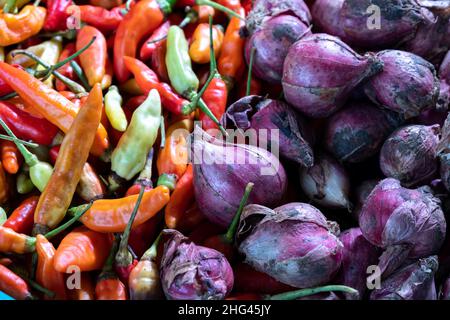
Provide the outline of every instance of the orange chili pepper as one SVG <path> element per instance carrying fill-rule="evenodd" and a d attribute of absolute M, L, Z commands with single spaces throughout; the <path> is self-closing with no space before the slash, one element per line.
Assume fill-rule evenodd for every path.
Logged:
<path fill-rule="evenodd" d="M 2 165 L 0 162 L 0 204 L 1 204 L 7 201 L 9 193 L 9 185 Z"/>
<path fill-rule="evenodd" d="M 95 290 L 93 282 L 89 273 L 83 272 L 82 271 L 80 281 L 80 285 L 79 289 L 75 288 L 74 289 L 70 289 L 69 294 L 70 292 L 70 298 L 73 300 L 95 300 Z"/>
<path fill-rule="evenodd" d="M 236 17 L 232 17 L 226 29 L 222 46 L 218 61 L 218 71 L 225 79 L 230 89 L 232 82 L 241 77 L 245 66 L 244 53 L 245 39 L 240 36 L 239 31 L 245 24 L 246 22 Z M 244 17 L 246 12 L 241 8 L 239 14 Z"/>
<path fill-rule="evenodd" d="M 6 227 L 0 226 L 0 252 L 16 253 L 20 254 L 34 252 L 36 239 L 34 237 L 30 237 L 22 233 L 18 233 L 11 229 Z"/>
<path fill-rule="evenodd" d="M 5 266 L 0 263 L 0 290 L 4 292 L 14 298 L 19 300 L 32 299 L 32 296 L 29 290 L 28 285 L 24 280 Z"/>
<path fill-rule="evenodd" d="M 101 84 L 102 91 L 110 87 L 112 83 L 113 73 L 113 65 L 110 59 L 108 57 L 106 60 L 105 70 L 105 74 L 102 79 Z M 105 125 L 103 122 L 101 123 L 104 125 Z"/>
<path fill-rule="evenodd" d="M 7 46 L 19 43 L 38 33 L 42 28 L 44 24 L 46 15 L 46 8 L 39 6 L 27 5 L 17 14 L 4 13 L 0 9 L 0 46 Z"/>
<path fill-rule="evenodd" d="M 165 209 L 165 222 L 168 228 L 175 229 L 185 213 L 191 204 L 195 196 L 194 194 L 193 177 L 193 167 L 191 163 L 187 167 L 186 171 L 177 183 L 174 191 Z"/>
<path fill-rule="evenodd" d="M 208 63 L 210 62 L 210 42 L 209 23 L 200 23 L 194 31 L 189 49 L 189 54 L 193 62 L 201 64 Z M 221 29 L 213 25 L 213 47 L 216 58 L 220 52 L 224 37 L 224 35 Z"/>
<path fill-rule="evenodd" d="M 54 265 L 54 258 L 56 250 L 53 246 L 45 237 L 41 235 L 37 235 L 36 240 L 36 250 L 38 258 L 37 262 L 36 275 L 36 280 L 39 284 L 55 293 L 55 299 L 60 300 L 64 300 L 67 298 L 66 289 L 66 285 L 65 281 L 64 274 L 55 270 Z"/>
<path fill-rule="evenodd" d="M 106 71 L 105 72 L 107 57 L 107 49 L 106 40 L 102 32 L 91 26 L 84 26 L 79 31 L 77 35 L 76 48 L 77 51 L 86 46 L 92 39 L 94 37 L 96 38 L 91 46 L 79 56 L 80 62 L 88 80 L 90 87 L 97 83 L 100 83 L 105 75 Z"/>
<path fill-rule="evenodd" d="M 122 4 L 122 0 L 91 0 L 88 2 L 92 5 L 102 7 L 106 9 L 110 9 L 120 5 Z"/>
<path fill-rule="evenodd" d="M 32 105 L 33 109 L 37 111 L 49 121 L 58 127 L 64 132 L 68 132 L 76 116 L 77 112 L 74 104 L 60 94 L 26 72 L 2 62 L 0 62 L 0 77 L 14 89 L 19 94 L 26 104 Z M 95 139 L 91 149 L 91 153 L 97 156 L 101 156 L 109 146 L 107 132 L 103 126 L 99 125 L 97 129 Z"/>
<path fill-rule="evenodd" d="M 58 225 L 62 220 L 71 202 L 77 186 L 80 180 L 83 169 L 89 155 L 89 151 L 94 140 L 96 129 L 100 123 L 102 107 L 102 93 L 99 84 L 96 84 L 92 90 L 86 102 L 79 112 L 63 141 L 55 165 L 53 173 L 40 197 L 35 213 L 34 218 L 35 225 L 34 230 L 35 234 L 44 233 Z"/>
<path fill-rule="evenodd" d="M 137 200 L 138 195 L 132 195 L 127 197 L 116 199 L 108 199 L 96 200 L 90 208 L 79 220 L 90 229 L 100 232 L 123 232 L 125 229 Z M 169 202 L 170 196 L 170 190 L 165 186 L 161 185 L 144 193 L 141 204 L 139 207 L 133 226 L 138 226 L 151 218 Z"/>
<path fill-rule="evenodd" d="M 111 244 L 107 234 L 96 232 L 87 228 L 84 226 L 80 226 L 65 236 L 58 247 L 54 257 L 54 268 L 59 272 L 66 273 L 69 266 L 77 266 L 82 271 L 89 271 L 101 269 L 105 262 L 106 261 Z"/>
<path fill-rule="evenodd" d="M 2 165 L 6 172 L 10 174 L 16 174 L 19 168 L 22 161 L 22 157 L 14 142 L 6 140 L 2 140 L 0 143 L 0 149 Z"/>
<path fill-rule="evenodd" d="M 195 22 L 202 23 L 208 23 L 209 19 L 209 15 L 210 16 L 214 18 L 216 12 L 214 8 L 208 5 L 196 5 L 192 8 L 197 12 L 197 21 Z"/>
<path fill-rule="evenodd" d="M 175 174 L 178 180 L 182 176 L 186 170 L 188 162 L 188 148 L 187 141 L 189 133 L 193 130 L 193 121 L 189 119 L 185 119 L 176 123 L 169 127 L 166 134 L 166 142 L 164 147 L 159 150 L 157 161 L 158 175 L 167 174 Z"/>

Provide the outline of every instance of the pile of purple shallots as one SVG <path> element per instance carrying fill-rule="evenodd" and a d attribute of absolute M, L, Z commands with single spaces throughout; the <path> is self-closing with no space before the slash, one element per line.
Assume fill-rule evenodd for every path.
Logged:
<path fill-rule="evenodd" d="M 281 95 L 247 96 L 231 104 L 220 121 L 227 129 L 279 129 L 279 136 L 259 137 L 259 142 L 279 149 L 279 157 L 254 145 L 224 143 L 212 137 L 192 143 L 193 150 L 223 161 L 205 161 L 194 164 L 194 188 L 199 207 L 213 226 L 225 228 L 232 224 L 226 236 L 206 239 L 182 236 L 178 231 L 169 230 L 162 261 L 162 286 L 167 298 L 224 299 L 392 299 L 399 300 L 422 299 L 450 299 L 450 237 L 446 238 L 450 188 L 450 119 L 448 110 L 450 98 L 450 1 L 390 0 L 255 0 L 240 34 L 246 37 L 246 59 L 253 62 L 253 75 L 274 88 L 279 87 Z M 247 183 L 254 184 L 238 221 L 234 219 Z M 226 157 L 230 152 L 246 160 L 244 164 L 227 164 Z M 271 169 L 273 174 L 263 174 L 262 167 Z"/>

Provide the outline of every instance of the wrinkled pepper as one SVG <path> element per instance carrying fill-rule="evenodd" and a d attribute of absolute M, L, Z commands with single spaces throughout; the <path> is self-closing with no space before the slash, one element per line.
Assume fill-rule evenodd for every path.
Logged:
<path fill-rule="evenodd" d="M 82 21 L 91 26 L 95 27 L 103 32 L 108 32 L 116 30 L 123 19 L 123 16 L 121 12 L 123 10 L 123 6 L 116 7 L 110 10 L 101 7 L 89 5 L 79 5 L 78 8 L 80 12 L 80 17 Z"/>
<path fill-rule="evenodd" d="M 94 43 L 85 51 L 79 56 L 80 63 L 84 71 L 90 86 L 94 86 L 96 83 L 100 83 L 105 75 L 106 71 L 107 51 L 106 40 L 103 34 L 97 28 L 90 26 L 84 26 L 78 31 L 76 45 L 77 51 L 84 47 L 95 37 Z"/>
<path fill-rule="evenodd" d="M 72 4 L 72 0 L 47 0 L 46 2 L 47 12 L 47 16 L 43 28 L 47 31 L 58 31 L 67 29 L 67 19 L 70 15 L 67 9 Z"/>
<path fill-rule="evenodd" d="M 58 62 L 60 62 L 67 58 L 76 52 L 76 48 L 75 43 L 71 42 L 64 47 L 58 60 Z M 73 69 L 69 62 L 68 62 L 58 69 L 59 72 L 66 77 L 72 80 L 75 80 L 75 74 Z M 57 91 L 63 91 L 67 90 L 67 86 L 60 80 L 56 79 L 55 83 L 55 87 Z"/>

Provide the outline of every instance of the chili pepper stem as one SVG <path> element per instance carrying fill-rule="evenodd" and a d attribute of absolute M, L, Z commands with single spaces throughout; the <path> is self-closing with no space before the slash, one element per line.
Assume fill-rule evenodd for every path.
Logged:
<path fill-rule="evenodd" d="M 55 236 L 69 227 L 81 218 L 83 214 L 84 214 L 89 210 L 93 203 L 92 201 L 91 203 L 76 208 L 77 213 L 75 213 L 73 217 L 65 223 L 49 232 L 45 234 L 46 239 L 50 239 Z"/>
<path fill-rule="evenodd" d="M 210 6 L 220 11 L 222 11 L 241 20 L 245 20 L 245 18 L 241 16 L 237 13 L 232 10 L 213 1 L 209 0 L 197 0 L 194 2 L 198 5 L 205 5 Z"/>
<path fill-rule="evenodd" d="M 237 211 L 227 231 L 223 236 L 224 240 L 228 243 L 233 243 L 235 234 L 238 226 L 243 209 L 245 206 L 247 202 L 254 185 L 254 183 L 250 182 L 249 182 L 246 187 L 244 193 L 244 194 L 241 200 Z"/>
<path fill-rule="evenodd" d="M 12 8 L 13 9 L 16 5 L 16 1 L 18 0 L 7 0 L 6 3 L 3 8 L 3 12 L 6 13 L 10 13 Z"/>
<path fill-rule="evenodd" d="M 124 266 L 124 263 L 126 263 L 125 266 L 131 264 L 133 259 L 128 249 L 128 242 L 133 223 L 137 214 L 139 207 L 143 197 L 145 191 L 145 187 L 141 184 L 139 195 L 137 199 L 136 204 L 131 215 L 125 230 L 124 231 L 120 242 L 118 251 L 115 257 L 116 264 L 119 266 Z"/>
<path fill-rule="evenodd" d="M 165 125 L 164 118 L 165 117 L 161 116 L 160 127 L 161 140 L 160 147 L 161 148 L 163 149 L 165 146 Z"/>
<path fill-rule="evenodd" d="M 24 279 L 30 286 L 36 290 L 41 292 L 45 294 L 47 296 L 51 298 L 55 297 L 55 293 L 52 291 L 43 287 L 36 282 L 30 279 Z"/>
<path fill-rule="evenodd" d="M 81 67 L 76 61 L 72 60 L 71 59 L 70 64 L 74 71 L 80 80 L 84 88 L 85 89 L 89 91 L 91 90 L 90 86 L 86 77 Z"/>
<path fill-rule="evenodd" d="M 0 97 L 0 101 L 3 101 L 11 99 L 17 96 L 18 94 L 16 92 L 12 92 L 10 93 Z"/>
<path fill-rule="evenodd" d="M 165 173 L 159 176 L 157 183 L 158 186 L 163 185 L 169 188 L 170 191 L 173 191 L 175 188 L 176 184 L 176 180 L 177 178 L 175 174 L 167 174 Z"/>
<path fill-rule="evenodd" d="M 115 260 L 115 256 L 118 250 L 120 237 L 116 234 L 115 233 L 113 244 L 110 251 L 109 255 L 99 276 L 98 281 L 111 277 L 113 272 L 113 265 Z"/>
<path fill-rule="evenodd" d="M 28 147 L 35 148 L 39 147 L 39 145 L 35 143 L 26 141 L 16 138 L 11 137 L 7 135 L 0 134 L 0 139 L 6 140 L 14 142 L 18 142 Z"/>
<path fill-rule="evenodd" d="M 183 106 L 182 111 L 183 114 L 189 114 L 194 110 L 198 103 L 198 106 L 202 112 L 206 114 L 219 128 L 221 132 L 224 136 L 228 136 L 228 134 L 216 117 L 205 103 L 201 98 L 197 99 L 199 95 L 199 94 L 195 93 L 194 91 L 187 95 L 192 102 Z M 198 101 L 196 104 L 195 101 Z"/>
<path fill-rule="evenodd" d="M 283 293 L 265 297 L 265 300 L 292 300 L 307 296 L 308 296 L 323 292 L 329 292 L 336 291 L 348 293 L 352 294 L 356 296 L 359 295 L 358 291 L 350 287 L 341 285 L 330 285 L 326 286 L 313 288 L 302 289 Z"/>
<path fill-rule="evenodd" d="M 157 248 L 162 237 L 162 233 L 160 233 L 155 240 L 149 249 L 142 255 L 141 260 L 141 261 L 146 260 L 153 260 L 156 258 L 157 254 Z"/>
<path fill-rule="evenodd" d="M 251 50 L 249 65 L 247 79 L 246 95 L 247 97 L 250 93 L 251 86 L 252 70 L 253 62 L 254 60 L 255 48 L 254 46 Z"/>

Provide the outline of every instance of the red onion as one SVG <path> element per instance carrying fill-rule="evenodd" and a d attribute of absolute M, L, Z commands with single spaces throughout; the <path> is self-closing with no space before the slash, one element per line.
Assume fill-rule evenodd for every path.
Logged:
<path fill-rule="evenodd" d="M 344 104 L 350 92 L 364 79 L 380 71 L 382 67 L 381 61 L 371 54 L 359 55 L 338 38 L 325 34 L 314 34 L 303 37 L 291 46 L 284 62 L 282 83 L 286 100 L 300 111 L 309 116 L 315 118 L 328 117 Z"/>
<path fill-rule="evenodd" d="M 372 191 L 379 182 L 379 180 L 377 179 L 373 179 L 369 180 L 365 180 L 356 188 L 355 193 L 355 209 L 351 212 L 353 213 L 353 217 L 358 221 L 360 212 L 367 198 Z"/>
<path fill-rule="evenodd" d="M 437 105 L 438 109 L 445 110 L 449 109 L 450 99 L 450 50 L 445 57 L 441 65 L 439 70 L 440 84 L 440 93 Z M 449 25 L 450 27 L 450 22 Z M 450 43 L 450 38 L 449 41 Z"/>
<path fill-rule="evenodd" d="M 229 293 L 233 286 L 233 272 L 231 266 L 223 255 L 216 250 L 196 245 L 178 231 L 167 229 L 162 232 L 168 239 L 164 246 L 164 250 L 161 262 L 160 271 L 162 287 L 167 299 L 174 300 L 215 300 L 224 299 Z"/>
<path fill-rule="evenodd" d="M 378 260 L 378 249 L 366 240 L 363 236 L 359 228 L 353 228 L 347 230 L 340 234 L 339 239 L 343 245 L 343 257 L 341 269 L 336 279 L 338 283 L 351 287 L 359 291 L 359 297 L 362 298 L 367 289 L 366 278 L 367 280 L 367 268 L 372 265 L 376 265 Z"/>
<path fill-rule="evenodd" d="M 204 215 L 212 222 L 227 228 L 237 210 L 246 185 L 250 182 L 254 182 L 254 187 L 248 202 L 271 206 L 275 205 L 282 199 L 287 187 L 287 180 L 285 170 L 277 158 L 271 153 L 266 150 L 252 145 L 234 144 L 211 137 L 200 128 L 196 127 L 194 133 L 194 140 L 192 147 L 194 170 L 194 188 L 198 206 Z"/>
<path fill-rule="evenodd" d="M 271 83 L 277 84 L 281 83 L 283 67 L 283 63 L 288 51 L 289 47 L 303 35 L 311 33 L 308 26 L 295 16 L 283 14 L 271 18 L 265 21 L 258 29 L 254 31 L 250 38 L 246 41 L 245 52 L 245 57 L 249 65 L 252 48 L 255 48 L 252 72 L 259 78 Z"/>
<path fill-rule="evenodd" d="M 414 119 L 413 123 L 425 125 L 429 126 L 437 124 L 441 126 L 443 126 L 445 120 L 447 116 L 448 111 L 447 110 L 443 110 L 440 108 L 432 108 L 434 109 L 429 109 L 422 112 L 418 117 Z M 442 84 L 441 87 L 442 89 Z"/>
<path fill-rule="evenodd" d="M 267 99 L 259 96 L 247 96 L 231 104 L 221 120 L 224 127 L 231 128 L 237 128 L 246 131 L 250 129 L 255 129 L 258 133 L 262 129 L 268 130 L 267 137 L 260 135 L 258 138 L 258 144 L 268 145 L 269 141 L 276 144 L 280 151 L 281 156 L 294 161 L 304 166 L 308 167 L 312 166 L 314 160 L 313 155 L 313 151 L 308 141 L 313 141 L 311 130 L 307 125 L 305 120 L 299 115 L 287 104 L 278 100 Z M 278 136 L 272 138 L 270 130 L 278 129 Z"/>
<path fill-rule="evenodd" d="M 434 275 L 438 267 L 438 261 L 436 256 L 430 256 L 430 257 L 418 260 L 418 261 L 400 269 L 388 278 L 382 281 L 381 282 L 381 288 L 373 291 L 370 297 L 371 300 L 436 300 L 437 298 L 436 290 L 435 286 Z"/>
<path fill-rule="evenodd" d="M 423 111 L 427 109 L 435 106 L 439 93 L 439 83 L 434 66 L 430 63 L 417 55 L 407 52 L 396 50 L 386 50 L 378 53 L 377 57 L 383 61 L 384 65 L 383 71 L 370 78 L 367 83 L 365 89 L 366 93 L 372 101 L 386 108 L 399 113 L 403 115 L 406 119 L 417 116 Z"/>
<path fill-rule="evenodd" d="M 339 269 L 342 258 L 342 244 L 335 235 L 338 229 L 337 224 L 328 222 L 321 212 L 313 206 L 303 203 L 289 203 L 273 210 L 259 205 L 250 205 L 246 206 L 242 215 L 238 233 L 238 249 L 245 257 L 245 261 L 258 271 L 263 272 L 283 283 L 300 288 L 312 287 L 329 282 Z"/>
<path fill-rule="evenodd" d="M 320 154 L 311 168 L 300 168 L 300 184 L 303 191 L 307 197 L 317 204 L 327 208 L 346 209 L 350 210 L 351 206 L 349 199 L 349 195 L 350 183 L 348 175 L 344 167 L 331 157 L 325 154 Z"/>
<path fill-rule="evenodd" d="M 354 163 L 364 161 L 378 152 L 385 138 L 401 123 L 401 119 L 393 113 L 381 110 L 370 103 L 364 102 L 353 102 L 329 118 L 325 130 L 325 147 L 334 157 L 340 161 L 345 161 Z"/>
<path fill-rule="evenodd" d="M 311 13 L 313 18 L 313 22 L 319 29 L 325 33 L 333 35 L 339 37 L 345 41 L 346 39 L 345 31 L 342 24 L 342 20 L 340 14 L 345 0 L 315 0 L 312 6 Z"/>
<path fill-rule="evenodd" d="M 410 125 L 399 129 L 392 134 L 385 142 L 382 147 L 380 153 L 380 167 L 385 176 L 394 178 L 399 180 L 406 186 L 412 186 L 425 181 L 437 172 L 438 166 L 436 155 L 439 140 L 440 126 L 438 125 L 429 126 L 417 125 Z"/>
<path fill-rule="evenodd" d="M 440 173 L 442 181 L 447 190 L 450 191 L 450 153 L 446 153 L 441 155 L 440 156 Z"/>
<path fill-rule="evenodd" d="M 361 211 L 359 218 L 359 224 L 364 237 L 373 244 L 385 250 L 380 259 L 379 266 L 382 273 L 386 276 L 391 273 L 407 259 L 415 259 L 425 257 L 437 253 L 444 241 L 446 229 L 446 222 L 440 204 L 440 200 L 432 195 L 429 187 L 423 187 L 416 189 L 408 189 L 401 186 L 399 180 L 388 178 L 383 180 L 376 186 L 367 199 Z"/>
<path fill-rule="evenodd" d="M 439 297 L 441 301 L 442 300 L 450 300 L 450 277 L 448 277 L 442 286 Z"/>

